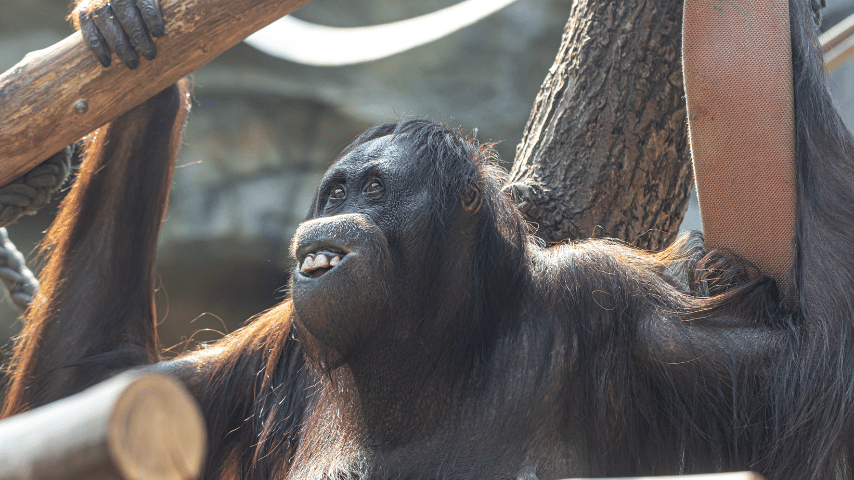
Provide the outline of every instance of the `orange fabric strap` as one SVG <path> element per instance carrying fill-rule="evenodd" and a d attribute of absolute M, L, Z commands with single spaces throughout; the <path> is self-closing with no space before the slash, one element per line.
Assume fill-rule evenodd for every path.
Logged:
<path fill-rule="evenodd" d="M 741 256 L 778 282 L 784 298 L 795 299 L 790 279 L 793 257 L 796 185 L 792 73 L 788 2 L 783 0 L 686 0 L 684 8 L 683 41 L 683 69 L 688 112 L 689 137 L 707 250 L 725 248 Z"/>

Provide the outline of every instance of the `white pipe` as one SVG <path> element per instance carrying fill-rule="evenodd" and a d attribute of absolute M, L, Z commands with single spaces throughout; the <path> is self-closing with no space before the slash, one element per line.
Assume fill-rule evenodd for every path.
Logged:
<path fill-rule="evenodd" d="M 439 39 L 470 25 L 511 4 L 517 0 L 464 0 L 458 4 L 424 15 L 401 21 L 367 27 L 339 28 L 314 24 L 288 16 L 282 18 L 244 40 L 250 45 L 273 57 L 308 65 L 321 66 L 340 66 L 372 61 L 403 52 Z"/>

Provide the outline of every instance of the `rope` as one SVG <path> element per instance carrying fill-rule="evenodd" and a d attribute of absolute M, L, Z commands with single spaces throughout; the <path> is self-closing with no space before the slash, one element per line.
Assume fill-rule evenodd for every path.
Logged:
<path fill-rule="evenodd" d="M 6 228 L 2 227 L 0 231 L 0 278 L 9 293 L 12 303 L 23 312 L 27 309 L 39 287 L 38 281 L 26 265 L 25 259 L 8 237 Z"/>
<path fill-rule="evenodd" d="M 0 279 L 8 291 L 12 303 L 23 312 L 29 306 L 38 290 L 38 281 L 28 267 L 23 256 L 9 238 L 5 227 L 13 223 L 23 215 L 34 213 L 48 203 L 53 193 L 59 189 L 68 178 L 71 170 L 72 147 L 67 147 L 14 181 L 0 188 L 0 242 Z"/>

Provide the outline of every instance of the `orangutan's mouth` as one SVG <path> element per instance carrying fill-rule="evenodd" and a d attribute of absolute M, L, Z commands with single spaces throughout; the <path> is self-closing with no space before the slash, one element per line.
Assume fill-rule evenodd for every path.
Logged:
<path fill-rule="evenodd" d="M 303 275 L 312 278 L 317 278 L 334 268 L 346 255 L 346 253 L 335 249 L 327 248 L 320 248 L 320 249 L 307 253 L 305 257 L 297 267 L 299 272 Z"/>

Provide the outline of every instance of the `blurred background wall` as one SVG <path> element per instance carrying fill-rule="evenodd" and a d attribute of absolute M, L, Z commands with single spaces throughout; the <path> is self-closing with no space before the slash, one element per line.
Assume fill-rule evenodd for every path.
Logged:
<path fill-rule="evenodd" d="M 162 340 L 166 348 L 188 339 L 209 340 L 234 329 L 252 315 L 276 304 L 284 295 L 292 262 L 287 251 L 291 236 L 308 209 L 315 186 L 337 152 L 363 130 L 375 123 L 417 115 L 478 131 L 478 139 L 500 141 L 498 149 L 508 169 L 539 86 L 553 60 L 572 4 L 571 0 L 521 0 L 474 25 L 435 42 L 383 60 L 346 67 L 312 67 L 274 59 L 242 43 L 194 73 L 194 103 L 159 247 L 159 298 Z M 70 9 L 67 0 L 0 0 L 0 72 L 10 68 L 28 52 L 49 46 L 72 33 L 64 18 Z M 293 16 L 319 24 L 342 27 L 365 26 L 406 19 L 455 4 L 459 0 L 425 0 L 417 3 L 391 0 L 314 0 Z M 9 229 L 11 238 L 33 259 L 33 248 L 52 218 L 58 200 L 36 216 L 24 218 Z M 832 75 L 833 92 L 850 125 L 854 125 L 854 61 Z M 21 327 L 17 313 L 7 300 L 0 304 L 0 346 Z M 825 28 L 854 12 L 851 0 L 827 0 Z M 682 228 L 700 229 L 695 200 Z"/>

